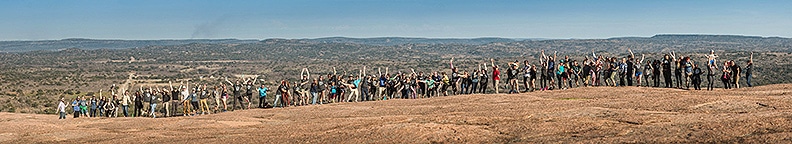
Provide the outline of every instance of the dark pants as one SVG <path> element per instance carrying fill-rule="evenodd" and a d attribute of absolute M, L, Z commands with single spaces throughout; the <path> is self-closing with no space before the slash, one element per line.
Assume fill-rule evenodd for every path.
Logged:
<path fill-rule="evenodd" d="M 369 96 L 369 92 L 367 88 L 361 88 L 360 91 L 361 101 L 368 101 L 369 99 L 368 94 Z"/>
<path fill-rule="evenodd" d="M 90 117 L 96 117 L 97 109 L 93 108 L 91 108 L 90 111 Z"/>
<path fill-rule="evenodd" d="M 478 84 L 479 86 L 478 82 L 472 82 L 469 90 L 468 93 L 471 94 L 475 93 L 475 92 L 477 89 Z"/>
<path fill-rule="evenodd" d="M 731 87 L 731 83 L 729 79 L 726 79 L 722 78 L 722 81 L 724 85 L 725 90 L 726 89 L 730 89 Z"/>
<path fill-rule="evenodd" d="M 671 88 L 673 85 L 671 74 L 671 72 L 670 71 L 667 71 L 663 72 L 663 73 L 665 85 L 666 88 Z"/>
<path fill-rule="evenodd" d="M 545 81 L 546 81 L 547 77 L 546 75 L 543 75 L 541 76 L 540 85 L 542 88 L 543 89 L 547 87 L 547 85 Z"/>
<path fill-rule="evenodd" d="M 480 87 L 479 89 L 480 93 L 484 94 L 486 92 L 487 86 L 487 80 L 482 79 L 479 83 L 479 87 Z"/>
<path fill-rule="evenodd" d="M 230 111 L 234 111 L 236 108 L 237 103 L 239 103 L 241 108 L 242 106 L 243 108 L 242 103 L 242 98 L 241 94 L 234 94 L 233 98 L 231 99 L 233 99 L 232 106 L 230 109 L 232 110 Z"/>
<path fill-rule="evenodd" d="M 681 72 L 677 72 L 676 74 L 675 72 L 676 84 L 677 84 L 677 88 L 681 88 L 682 84 L 681 86 L 682 82 L 682 74 Z"/>
<path fill-rule="evenodd" d="M 259 108 L 264 108 L 266 105 L 266 97 L 264 96 L 260 96 L 259 99 Z"/>
<path fill-rule="evenodd" d="M 693 83 L 694 86 L 693 86 L 695 90 L 701 90 L 701 89 L 700 85 L 702 81 L 701 80 L 700 76 L 698 75 L 695 76 L 694 75 L 692 79 Z"/>
<path fill-rule="evenodd" d="M 80 114 L 80 113 L 79 109 L 78 111 L 74 111 L 74 118 L 78 118 Z"/>
<path fill-rule="evenodd" d="M 135 105 L 133 118 L 134 116 L 138 116 L 138 117 L 142 114 L 142 110 L 143 106 L 141 105 Z"/>
<path fill-rule="evenodd" d="M 407 99 L 409 98 L 410 90 L 406 88 L 401 90 L 402 95 L 401 98 L 403 99 Z"/>
<path fill-rule="evenodd" d="M 629 72 L 627 77 L 626 75 L 626 78 L 627 86 L 633 86 L 633 79 L 634 73 L 633 75 L 630 71 L 630 74 Z"/>
<path fill-rule="evenodd" d="M 659 72 L 655 72 L 652 76 L 653 83 L 654 85 L 652 86 L 657 87 L 661 86 L 660 85 L 659 76 L 661 75 L 659 75 L 660 73 Z"/>
<path fill-rule="evenodd" d="M 564 85 L 563 80 L 563 74 L 557 74 L 556 76 L 558 88 L 559 89 L 563 88 L 563 83 Z"/>
<path fill-rule="evenodd" d="M 172 110 L 171 112 L 171 116 L 175 116 L 179 111 L 177 111 L 177 109 L 182 103 L 177 100 L 173 100 L 172 103 L 172 107 L 171 105 Z"/>
<path fill-rule="evenodd" d="M 59 112 L 59 119 L 66 119 L 66 113 L 64 112 Z"/>
<path fill-rule="evenodd" d="M 197 114 L 197 113 L 200 109 L 200 105 L 198 101 L 192 101 L 190 102 L 192 106 L 190 107 L 193 109 L 192 112 Z"/>
<path fill-rule="evenodd" d="M 713 90 L 714 88 L 713 83 L 714 85 L 714 79 L 715 81 L 714 75 L 708 75 L 707 78 L 708 82 L 707 86 L 708 90 Z"/>

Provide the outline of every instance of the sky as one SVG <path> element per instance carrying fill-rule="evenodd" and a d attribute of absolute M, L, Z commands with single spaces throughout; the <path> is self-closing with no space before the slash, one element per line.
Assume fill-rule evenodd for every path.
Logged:
<path fill-rule="evenodd" d="M 719 34 L 792 37 L 792 1 L 788 0 L 568 0 L 67 0 L 2 0 L 0 4 L 0 40 L 46 40 L 72 38 L 113 39 L 209 39 L 232 38 L 242 39 L 348 37 L 408 37 L 453 38 L 496 37 L 513 38 L 573 38 L 578 39 L 638 36 L 647 37 L 657 34 Z"/>

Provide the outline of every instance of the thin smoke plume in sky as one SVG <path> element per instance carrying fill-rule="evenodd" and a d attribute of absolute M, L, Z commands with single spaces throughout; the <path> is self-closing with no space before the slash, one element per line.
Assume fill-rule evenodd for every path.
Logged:
<path fill-rule="evenodd" d="M 207 21 L 209 22 L 202 23 L 196 26 L 195 29 L 190 38 L 192 39 L 197 38 L 211 38 L 215 37 L 217 32 L 221 30 L 222 30 L 222 26 L 225 21 L 227 20 L 227 16 L 223 16 L 211 21 Z"/>

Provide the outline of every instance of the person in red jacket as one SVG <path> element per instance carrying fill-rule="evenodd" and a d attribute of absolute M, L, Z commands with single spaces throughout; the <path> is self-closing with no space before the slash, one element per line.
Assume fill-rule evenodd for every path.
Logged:
<path fill-rule="evenodd" d="M 491 63 L 493 68 L 493 72 L 492 76 L 493 80 L 493 84 L 496 95 L 497 94 L 499 93 L 499 87 L 500 77 L 500 73 L 499 66 L 494 64 L 494 59 L 491 59 Z"/>

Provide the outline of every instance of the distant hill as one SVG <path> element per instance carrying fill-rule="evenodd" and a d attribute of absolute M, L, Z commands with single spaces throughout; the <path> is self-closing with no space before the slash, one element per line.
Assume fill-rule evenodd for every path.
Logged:
<path fill-rule="evenodd" d="M 45 50 L 43 51 L 60 50 L 74 48 L 89 50 L 94 49 L 121 49 L 141 47 L 152 46 L 159 46 L 180 45 L 193 43 L 216 44 L 233 44 L 254 43 L 258 40 L 219 39 L 201 39 L 179 40 L 104 40 L 90 39 L 74 38 L 72 39 L 52 40 L 30 41 L 0 41 L 0 52 L 21 52 Z"/>
<path fill-rule="evenodd" d="M 650 37 L 621 37 L 605 39 L 517 39 L 492 37 L 467 39 L 463 38 L 419 38 L 397 37 L 360 38 L 332 37 L 308 39 L 276 39 L 254 40 L 224 39 L 200 39 L 178 40 L 113 40 L 79 39 L 48 40 L 36 41 L 0 41 L 0 52 L 54 51 L 72 48 L 87 50 L 98 49 L 117 49 L 138 48 L 152 46 L 172 46 L 196 43 L 201 44 L 244 44 L 265 43 L 270 44 L 277 43 L 310 44 L 351 44 L 373 46 L 427 45 L 434 47 L 446 47 L 440 45 L 464 45 L 481 48 L 495 48 L 502 47 L 508 49 L 514 48 L 537 49 L 552 49 L 561 52 L 575 52 L 621 50 L 629 47 L 640 50 L 644 49 L 651 52 L 670 50 L 687 51 L 706 51 L 710 49 L 721 50 L 744 50 L 748 48 L 753 51 L 792 51 L 792 38 L 727 35 L 706 35 L 684 34 L 660 34 Z"/>
<path fill-rule="evenodd" d="M 514 42 L 518 40 L 506 38 L 477 38 L 469 39 L 447 38 L 415 38 L 393 37 L 366 38 L 358 38 L 336 37 L 326 37 L 328 38 L 304 39 L 299 39 L 302 41 L 314 42 L 325 43 L 350 43 L 370 45 L 385 46 L 395 45 L 410 44 L 458 44 L 477 45 L 490 43 L 497 42 Z"/>

